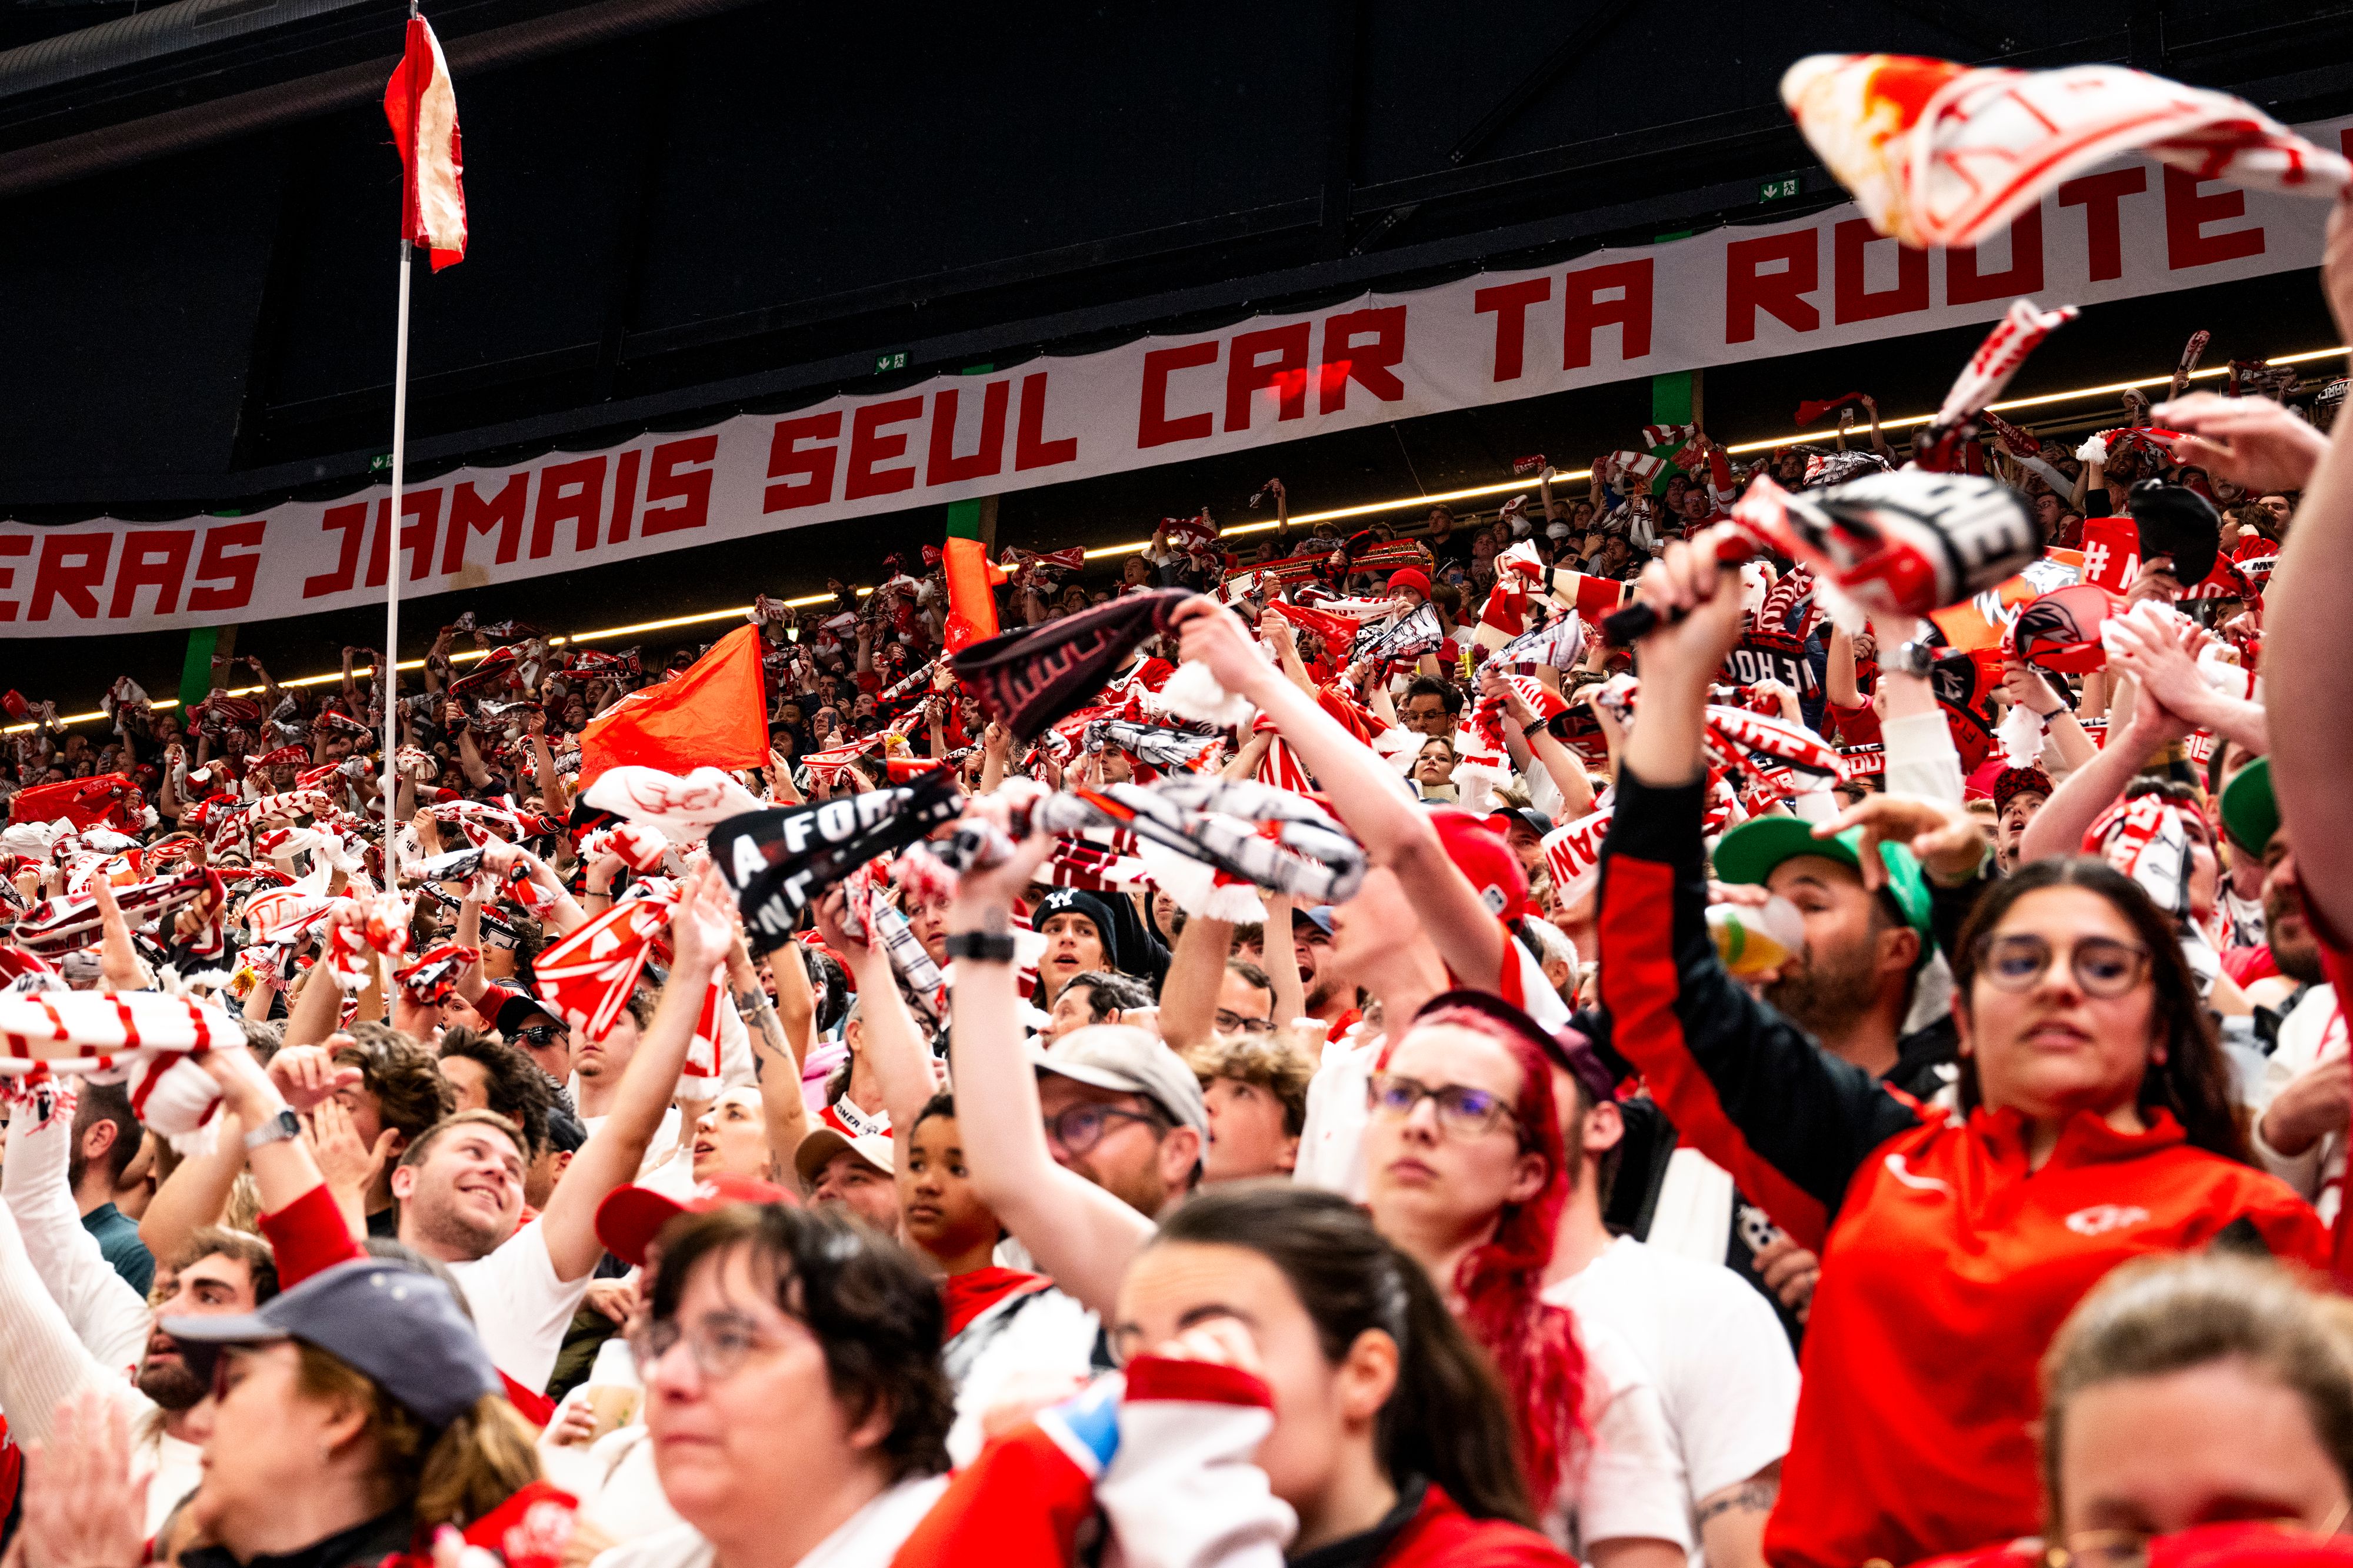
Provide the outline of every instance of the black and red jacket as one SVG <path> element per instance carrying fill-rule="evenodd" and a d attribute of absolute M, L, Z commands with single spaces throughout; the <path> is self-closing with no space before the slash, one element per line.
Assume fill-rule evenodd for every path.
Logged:
<path fill-rule="evenodd" d="M 2325 1267 L 2328 1240 L 2312 1210 L 2274 1177 L 2188 1144 L 2179 1123 L 2158 1111 L 2147 1132 L 2121 1132 L 2088 1112 L 2069 1121 L 2046 1163 L 2030 1171 L 2023 1120 L 2013 1110 L 1977 1110 L 1965 1120 L 1926 1109 L 1835 1056 L 1725 974 L 1706 928 L 1701 786 L 1649 788 L 1621 770 L 1599 893 L 1600 994 L 1617 1051 L 1638 1067 L 1675 1126 L 1822 1263 L 1801 1359 L 1802 1391 L 1765 1553 L 1779 1568 L 1850 1568 L 1875 1558 L 1901 1563 L 2037 1531 L 2041 1519 L 2034 1439 L 2037 1364 L 2055 1329 L 2100 1277 L 2135 1256 L 2200 1247 L 2224 1236 Z"/>

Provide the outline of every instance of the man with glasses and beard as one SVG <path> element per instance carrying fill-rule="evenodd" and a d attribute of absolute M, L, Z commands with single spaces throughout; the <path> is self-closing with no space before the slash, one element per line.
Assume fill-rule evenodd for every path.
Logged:
<path fill-rule="evenodd" d="M 1105 1189 L 1146 1216 L 1156 1218 L 1176 1205 L 1198 1184 L 1208 1126 L 1206 1107 L 1197 1076 L 1171 1048 L 1141 1029 L 1110 1024 L 1074 1030 L 1032 1056 L 1048 1144 L 1056 1163 Z"/>

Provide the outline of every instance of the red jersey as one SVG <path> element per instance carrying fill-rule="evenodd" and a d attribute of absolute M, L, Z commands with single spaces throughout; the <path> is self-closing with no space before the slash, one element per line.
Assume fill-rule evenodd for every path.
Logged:
<path fill-rule="evenodd" d="M 2137 1256 L 2201 1248 L 2228 1235 L 2298 1263 L 2321 1264 L 2329 1240 L 2310 1207 L 2274 1176 L 2188 1144 L 2179 1123 L 2161 1110 L 2143 1111 L 2147 1131 L 2122 1131 L 2088 1110 L 2066 1120 L 2045 1163 L 2031 1167 L 2021 1113 L 1980 1109 L 1964 1120 L 1923 1107 L 1832 1054 L 1725 974 L 1707 928 L 1702 785 L 1656 789 L 1621 771 L 1610 837 L 1604 847 L 1599 912 L 1601 994 L 1616 1050 L 1638 1068 L 1679 1131 L 1822 1261 L 1800 1364 L 1804 1383 L 1764 1552 L 1778 1568 L 1850 1568 L 1877 1557 L 1898 1564 L 2037 1531 L 2042 1515 L 2033 1430 L 2040 1410 L 2036 1367 L 2055 1329 L 2105 1273 Z"/>

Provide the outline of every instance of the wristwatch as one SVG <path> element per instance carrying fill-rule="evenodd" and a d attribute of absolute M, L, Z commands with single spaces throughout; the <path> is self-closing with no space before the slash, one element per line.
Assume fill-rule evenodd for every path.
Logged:
<path fill-rule="evenodd" d="M 1915 641 L 1906 641 L 1896 648 L 1892 658 L 1886 661 L 1886 668 L 1896 672 L 1921 679 L 1927 677 L 1936 657 L 1935 649 L 1929 645 Z"/>
<path fill-rule="evenodd" d="M 269 1143 L 295 1139 L 301 1134 L 301 1127 L 296 1113 L 282 1105 L 274 1117 L 244 1134 L 243 1146 L 249 1152 Z"/>
<path fill-rule="evenodd" d="M 946 937 L 943 949 L 952 960 L 993 963 L 1011 963 L 1017 956 L 1016 939 L 1010 934 L 972 931 L 953 933 Z"/>

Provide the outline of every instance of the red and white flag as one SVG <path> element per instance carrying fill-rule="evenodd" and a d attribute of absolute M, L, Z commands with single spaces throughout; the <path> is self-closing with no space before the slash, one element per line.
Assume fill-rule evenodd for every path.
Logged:
<path fill-rule="evenodd" d="M 409 17 L 404 58 L 387 85 L 384 107 L 404 164 L 403 234 L 411 243 L 429 247 L 434 271 L 463 259 L 467 232 L 459 132 L 454 92 L 447 63 L 432 27 L 420 16 Z"/>

